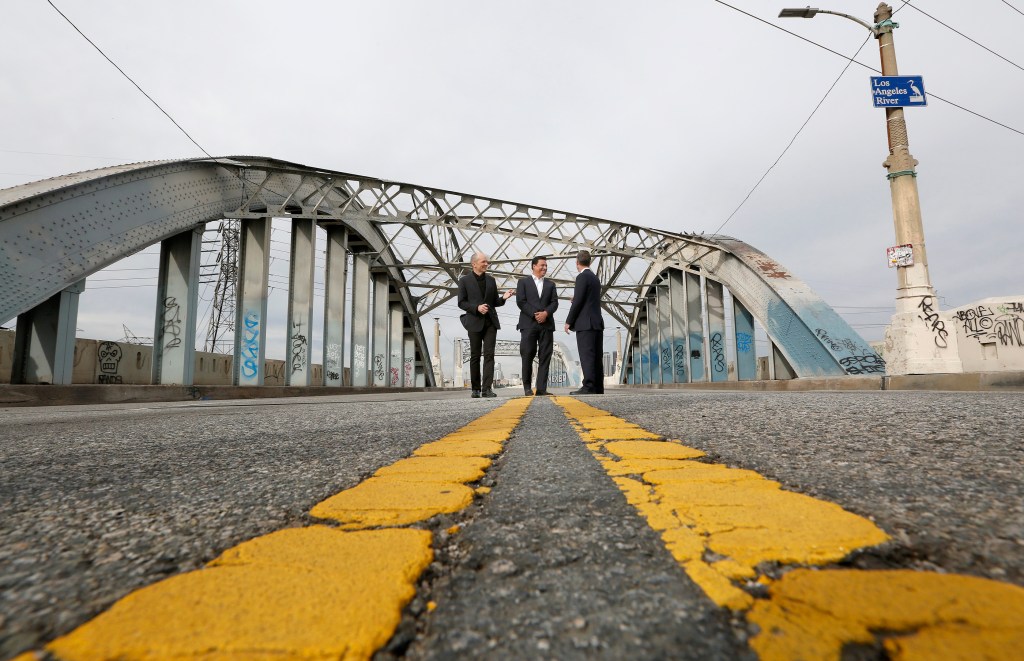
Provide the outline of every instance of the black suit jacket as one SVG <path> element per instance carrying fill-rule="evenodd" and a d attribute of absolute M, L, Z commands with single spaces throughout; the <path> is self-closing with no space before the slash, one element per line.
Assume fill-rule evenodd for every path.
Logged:
<path fill-rule="evenodd" d="M 581 271 L 576 278 L 573 298 L 566 321 L 572 331 L 603 330 L 604 324 L 600 306 L 601 296 L 601 285 L 596 275 L 587 268 Z"/>
<path fill-rule="evenodd" d="M 543 293 L 539 295 L 532 276 L 527 276 L 520 279 L 517 285 L 516 302 L 521 312 L 517 326 L 517 330 L 531 330 L 537 328 L 555 331 L 554 313 L 558 307 L 558 302 L 556 288 L 552 281 L 545 278 L 542 285 Z M 548 319 L 542 324 L 537 323 L 533 315 L 545 309 L 548 313 Z"/>
<path fill-rule="evenodd" d="M 462 322 L 467 331 L 478 332 L 483 331 L 485 326 L 484 317 L 478 310 L 479 305 L 485 303 L 490 306 L 487 316 L 496 329 L 501 329 L 496 308 L 505 305 L 505 299 L 499 296 L 495 280 L 492 276 L 485 274 L 485 295 L 482 297 L 475 275 L 471 271 L 458 280 L 458 306 L 466 312 L 461 317 Z"/>

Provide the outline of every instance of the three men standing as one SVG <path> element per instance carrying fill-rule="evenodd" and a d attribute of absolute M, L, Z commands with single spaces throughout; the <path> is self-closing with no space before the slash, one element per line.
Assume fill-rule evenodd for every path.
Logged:
<path fill-rule="evenodd" d="M 494 370 L 494 356 L 497 331 L 501 326 L 495 308 L 505 305 L 506 300 L 515 293 L 510 290 L 499 296 L 495 279 L 485 273 L 490 264 L 488 257 L 480 252 L 476 252 L 471 259 L 471 273 L 462 276 L 458 283 L 458 305 L 464 312 L 460 318 L 468 333 L 470 346 L 470 373 L 473 398 L 486 397 L 497 397 L 492 389 Z M 483 370 L 481 375 L 481 354 L 483 358 Z"/>
<path fill-rule="evenodd" d="M 523 383 L 527 396 L 532 394 L 534 357 L 538 360 L 536 395 L 547 395 L 550 361 L 553 353 L 554 313 L 558 307 L 556 287 L 546 276 L 548 260 L 540 255 L 531 260 L 532 275 L 520 279 L 515 292 L 510 290 L 499 296 L 496 280 L 485 272 L 491 263 L 485 254 L 476 251 L 471 260 L 472 272 L 462 276 L 458 282 L 458 305 L 464 312 L 460 318 L 469 335 L 472 397 L 497 397 L 493 391 L 494 359 L 497 331 L 501 327 L 495 308 L 502 306 L 515 293 L 520 313 L 517 329 L 521 332 L 521 350 Z M 603 394 L 603 336 L 604 324 L 601 312 L 601 285 L 596 275 L 589 270 L 591 255 L 587 250 L 580 250 L 576 262 L 579 273 L 576 279 L 574 294 L 565 325 L 566 332 L 575 331 L 583 378 L 582 388 L 569 394 Z"/>
<path fill-rule="evenodd" d="M 577 345 L 584 382 L 579 390 L 571 392 L 572 395 L 587 394 L 604 394 L 603 355 L 603 338 L 604 324 L 600 309 L 601 286 L 597 276 L 590 270 L 591 256 L 587 250 L 581 250 L 578 254 L 576 263 L 579 273 L 576 279 L 573 299 L 566 319 L 565 332 L 575 331 L 577 335 Z"/>
<path fill-rule="evenodd" d="M 554 313 L 558 307 L 557 293 L 554 283 L 545 278 L 547 270 L 547 259 L 542 256 L 535 256 L 531 262 L 532 275 L 521 278 L 517 285 L 516 300 L 520 313 L 517 329 L 521 332 L 520 352 L 522 360 L 522 379 L 525 392 L 528 396 L 532 394 L 533 374 L 533 363 L 535 356 L 538 362 L 536 396 L 548 395 L 547 389 L 550 361 L 553 353 Z"/>

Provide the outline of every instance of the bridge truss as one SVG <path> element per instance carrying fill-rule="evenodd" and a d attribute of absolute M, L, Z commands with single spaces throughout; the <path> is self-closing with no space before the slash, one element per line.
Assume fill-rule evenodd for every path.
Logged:
<path fill-rule="evenodd" d="M 456 282 L 475 250 L 488 253 L 499 289 L 513 289 L 535 255 L 545 255 L 561 299 L 571 298 L 577 250 L 590 249 L 603 290 L 602 306 L 612 322 L 628 331 L 620 381 L 646 383 L 754 378 L 752 342 L 755 320 L 769 340 L 775 376 L 797 377 L 884 372 L 882 359 L 817 295 L 770 257 L 731 237 L 676 234 L 613 221 L 434 188 L 321 169 L 255 156 L 132 164 L 68 175 L 0 191 L 0 322 L 18 317 L 14 382 L 68 382 L 77 295 L 86 277 L 148 246 L 161 245 L 153 363 L 153 383 L 192 383 L 201 236 L 207 223 L 231 220 L 239 223 L 235 311 L 234 383 L 262 385 L 267 331 L 267 280 L 271 218 L 291 220 L 287 369 L 289 385 L 311 384 L 310 337 L 322 331 L 324 385 L 436 385 L 421 322 L 456 296 Z M 326 291 L 323 329 L 311 329 L 317 227 L 326 231 Z"/>

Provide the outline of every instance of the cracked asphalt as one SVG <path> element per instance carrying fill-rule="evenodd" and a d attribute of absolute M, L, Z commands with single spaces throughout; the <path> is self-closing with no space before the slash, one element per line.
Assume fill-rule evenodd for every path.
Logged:
<path fill-rule="evenodd" d="M 202 565 L 241 541 L 288 526 L 311 523 L 309 507 L 489 411 L 503 400 L 470 400 L 461 393 L 418 393 L 392 397 L 343 397 L 186 404 L 5 409 L 0 434 L 0 498 L 0 659 L 37 647 L 88 620 L 134 589 Z M 482 483 L 492 489 L 465 512 L 434 519 L 435 557 L 390 644 L 377 654 L 382 658 L 751 658 L 746 642 L 751 627 L 729 611 L 715 607 L 686 576 L 583 445 L 558 408 L 543 398 L 536 400 Z M 586 402 L 706 453 L 716 462 L 757 471 L 790 489 L 835 503 L 877 522 L 894 541 L 851 558 L 850 566 L 910 568 L 975 575 L 1024 586 L 1024 445 L 1018 429 L 1024 395 L 997 393 L 865 392 L 754 393 L 612 390 Z"/>

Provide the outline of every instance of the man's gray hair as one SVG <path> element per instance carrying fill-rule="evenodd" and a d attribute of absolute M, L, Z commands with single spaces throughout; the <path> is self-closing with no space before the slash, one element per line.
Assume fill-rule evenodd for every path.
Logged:
<path fill-rule="evenodd" d="M 585 250 L 579 250 L 576 261 L 579 264 L 586 267 L 589 267 L 591 263 L 591 255 L 589 251 Z"/>

